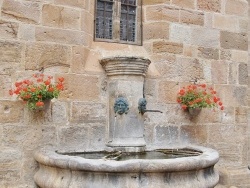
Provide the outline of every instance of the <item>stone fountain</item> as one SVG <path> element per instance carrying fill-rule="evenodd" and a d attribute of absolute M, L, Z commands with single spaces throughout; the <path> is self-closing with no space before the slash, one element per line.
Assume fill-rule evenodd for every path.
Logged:
<path fill-rule="evenodd" d="M 163 187 L 174 188 L 212 188 L 218 183 L 219 179 L 218 172 L 213 168 L 219 159 L 218 153 L 213 149 L 197 146 L 191 146 L 183 148 L 162 148 L 155 150 L 146 151 L 146 143 L 144 139 L 144 114 L 150 112 L 157 113 L 162 111 L 154 110 L 148 110 L 146 107 L 147 102 L 143 93 L 144 80 L 150 60 L 138 57 L 115 57 L 101 60 L 101 64 L 105 70 L 108 78 L 109 104 L 109 139 L 106 147 L 102 151 L 76 152 L 72 153 L 59 151 L 54 148 L 43 148 L 36 151 L 34 156 L 39 165 L 39 169 L 35 175 L 34 179 L 37 185 L 42 188 L 154 188 L 159 188 Z"/>

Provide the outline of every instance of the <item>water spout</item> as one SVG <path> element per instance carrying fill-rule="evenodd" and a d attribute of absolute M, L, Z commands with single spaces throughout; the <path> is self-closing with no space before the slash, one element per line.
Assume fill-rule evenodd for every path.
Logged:
<path fill-rule="evenodd" d="M 145 98 L 140 98 L 138 103 L 138 107 L 139 111 L 142 115 L 146 112 L 155 112 L 164 113 L 162 111 L 158 110 L 147 110 L 146 108 L 147 102 Z"/>
<path fill-rule="evenodd" d="M 144 110 L 140 113 L 144 114 L 146 112 L 155 112 L 164 113 L 162 111 L 158 110 Z"/>

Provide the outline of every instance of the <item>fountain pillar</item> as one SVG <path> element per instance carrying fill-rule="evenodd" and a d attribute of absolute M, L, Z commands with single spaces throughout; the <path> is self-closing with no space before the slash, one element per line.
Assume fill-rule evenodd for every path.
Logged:
<path fill-rule="evenodd" d="M 144 150 L 146 144 L 144 138 L 144 125 L 143 114 L 139 112 L 138 107 L 138 103 L 140 99 L 144 97 L 143 94 L 144 81 L 147 70 L 151 60 L 147 59 L 138 57 L 114 57 L 112 58 L 106 58 L 101 60 L 100 62 L 106 72 L 108 78 L 109 110 L 109 140 L 107 146 L 124 149 L 124 147 L 126 151 L 140 151 Z"/>

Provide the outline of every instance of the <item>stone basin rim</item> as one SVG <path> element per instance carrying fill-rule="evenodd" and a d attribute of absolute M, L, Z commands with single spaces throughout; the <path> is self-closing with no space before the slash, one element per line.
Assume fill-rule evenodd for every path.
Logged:
<path fill-rule="evenodd" d="M 184 157 L 180 158 L 170 159 L 131 159 L 124 161 L 120 161 L 100 159 L 88 159 L 77 156 L 71 156 L 59 154 L 57 153 L 55 148 L 51 147 L 47 147 L 41 148 L 35 151 L 34 156 L 35 160 L 41 164 L 48 166 L 56 167 L 64 169 L 78 170 L 82 171 L 103 172 L 164 172 L 183 171 L 207 168 L 213 166 L 217 163 L 219 159 L 219 155 L 217 151 L 213 149 L 200 146 L 189 146 L 184 148 L 197 150 L 203 152 L 198 156 Z"/>

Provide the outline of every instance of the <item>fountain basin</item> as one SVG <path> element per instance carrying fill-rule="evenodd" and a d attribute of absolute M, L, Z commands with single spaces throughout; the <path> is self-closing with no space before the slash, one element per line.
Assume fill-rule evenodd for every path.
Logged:
<path fill-rule="evenodd" d="M 219 158 L 218 152 L 212 149 L 199 146 L 191 146 L 188 148 L 201 153 L 197 156 L 190 156 L 166 159 L 130 159 L 118 161 L 114 160 L 108 160 L 103 158 L 95 159 L 86 158 L 64 154 L 59 154 L 61 153 L 52 148 L 43 148 L 36 151 L 34 155 L 35 159 L 39 164 L 39 169 L 35 174 L 34 179 L 37 185 L 42 188 L 159 188 L 163 187 L 170 188 L 212 188 L 218 183 L 219 179 L 218 172 L 214 169 L 214 165 L 218 162 Z"/>

